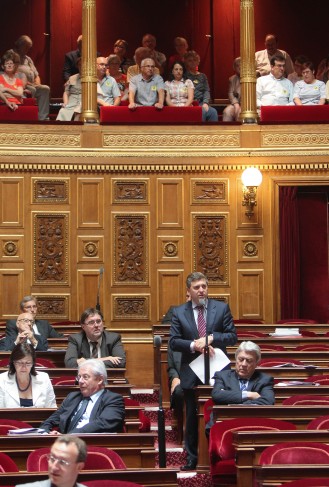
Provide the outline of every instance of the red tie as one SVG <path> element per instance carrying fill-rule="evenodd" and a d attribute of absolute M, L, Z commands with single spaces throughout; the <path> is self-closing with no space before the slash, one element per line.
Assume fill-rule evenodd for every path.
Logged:
<path fill-rule="evenodd" d="M 206 335 L 206 322 L 204 316 L 204 306 L 197 306 L 198 314 L 197 323 L 198 321 L 198 327 L 199 337 L 205 337 Z"/>

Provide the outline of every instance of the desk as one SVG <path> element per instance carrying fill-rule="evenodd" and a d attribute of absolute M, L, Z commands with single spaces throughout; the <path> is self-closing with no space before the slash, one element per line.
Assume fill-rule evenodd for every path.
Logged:
<path fill-rule="evenodd" d="M 265 465 L 263 466 L 258 466 L 254 467 L 255 477 L 258 487 L 263 487 L 267 486 L 270 487 L 284 485 L 284 483 L 289 481 L 306 478 L 329 478 L 329 465 L 298 465 L 298 468 L 294 465 Z"/>

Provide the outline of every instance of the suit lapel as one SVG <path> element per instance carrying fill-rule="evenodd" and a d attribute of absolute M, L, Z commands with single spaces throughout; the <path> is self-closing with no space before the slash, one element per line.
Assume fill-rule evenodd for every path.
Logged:
<path fill-rule="evenodd" d="M 186 302 L 185 315 L 188 323 L 190 323 L 192 327 L 192 331 L 196 339 L 197 338 L 199 337 L 197 324 L 195 321 L 193 309 L 191 300 L 187 304 Z"/>
<path fill-rule="evenodd" d="M 213 300 L 208 300 L 207 315 L 207 332 L 210 333 L 211 333 L 213 326 L 216 312 L 216 308 L 215 304 Z"/>

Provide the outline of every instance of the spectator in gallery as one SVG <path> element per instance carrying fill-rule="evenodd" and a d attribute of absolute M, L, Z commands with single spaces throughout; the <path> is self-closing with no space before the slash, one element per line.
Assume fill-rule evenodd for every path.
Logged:
<path fill-rule="evenodd" d="M 180 61 L 176 61 L 172 67 L 172 71 L 171 73 L 170 80 L 165 82 L 166 96 L 166 104 L 169 106 L 192 106 L 194 95 L 194 86 L 191 80 L 185 78 L 184 73 L 185 67 Z"/>
<path fill-rule="evenodd" d="M 166 63 L 166 58 L 165 54 L 155 49 L 156 47 L 157 41 L 155 36 L 149 33 L 148 33 L 143 36 L 142 41 L 142 46 L 145 47 L 149 48 L 151 51 L 151 56 L 154 60 L 155 61 L 155 65 L 159 70 L 160 74 L 163 74 L 165 69 Z"/>
<path fill-rule="evenodd" d="M 270 74 L 271 70 L 271 66 L 270 59 L 275 55 L 280 55 L 284 57 L 285 63 L 285 76 L 287 76 L 294 71 L 293 63 L 289 54 L 285 51 L 281 49 L 278 49 L 278 37 L 273 34 L 267 34 L 265 38 L 265 49 L 255 53 L 256 67 L 256 72 L 258 76 L 262 76 Z"/>
<path fill-rule="evenodd" d="M 296 81 L 300 81 L 303 79 L 302 74 L 302 70 L 304 66 L 305 63 L 309 61 L 308 57 L 304 55 L 299 55 L 295 57 L 294 66 L 294 72 L 293 72 L 288 75 L 288 79 L 295 85 Z"/>
<path fill-rule="evenodd" d="M 165 87 L 163 79 L 159 74 L 155 74 L 155 61 L 151 58 L 146 58 L 141 63 L 141 73 L 131 79 L 129 86 L 129 103 L 128 108 L 133 111 L 137 109 L 138 106 L 154 106 L 157 110 L 162 110 L 164 105 L 165 91 Z"/>
<path fill-rule="evenodd" d="M 284 77 L 285 65 L 285 58 L 281 55 L 276 55 L 271 58 L 271 73 L 268 75 L 262 76 L 257 79 L 256 88 L 257 108 L 264 106 L 273 106 L 294 105 L 293 98 L 293 84 L 288 79 Z"/>
<path fill-rule="evenodd" d="M 313 64 L 309 61 L 304 64 L 302 71 L 303 80 L 297 82 L 294 87 L 294 103 L 297 105 L 324 105 L 326 102 L 326 86 L 324 82 L 320 81 L 315 78 L 315 72 Z"/>
<path fill-rule="evenodd" d="M 77 62 L 78 72 L 79 73 L 71 75 L 65 84 L 64 88 L 62 108 L 59 111 L 56 120 L 60 121 L 64 121 L 79 120 L 82 109 L 82 97 L 81 72 L 81 58 L 78 58 Z"/>
<path fill-rule="evenodd" d="M 238 57 L 234 60 L 233 67 L 235 74 L 229 78 L 228 98 L 230 103 L 223 111 L 223 121 L 227 122 L 238 121 L 241 111 L 241 96 L 240 73 L 240 69 L 241 59 L 242 58 Z"/>
<path fill-rule="evenodd" d="M 119 68 L 122 73 L 127 74 L 128 68 L 133 65 L 134 65 L 134 61 L 131 59 L 127 57 L 128 44 L 126 40 L 122 39 L 117 39 L 114 44 L 113 53 L 118 56 L 120 60 L 120 64 Z"/>
<path fill-rule="evenodd" d="M 97 85 L 97 102 L 98 106 L 116 106 L 120 105 L 121 95 L 119 88 L 116 81 L 113 77 L 106 74 L 107 66 L 107 59 L 104 57 L 97 57 L 97 76 L 98 80 Z"/>
<path fill-rule="evenodd" d="M 82 55 L 82 35 L 79 35 L 77 39 L 77 48 L 74 50 L 70 51 L 65 54 L 63 72 L 63 78 L 65 82 L 69 80 L 70 76 L 74 75 L 79 73 L 79 68 L 77 63 L 78 59 L 81 59 Z"/>

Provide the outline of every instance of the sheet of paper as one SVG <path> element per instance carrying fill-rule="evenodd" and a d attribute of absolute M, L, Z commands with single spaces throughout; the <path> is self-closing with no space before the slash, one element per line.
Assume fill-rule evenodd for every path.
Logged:
<path fill-rule="evenodd" d="M 214 376 L 215 372 L 222 370 L 225 366 L 229 364 L 230 362 L 229 358 L 225 355 L 223 351 L 217 348 L 214 348 L 215 353 L 214 357 L 210 357 L 210 380 Z M 194 360 L 189 364 L 194 373 L 198 376 L 202 383 L 205 383 L 204 360 L 204 356 L 205 355 L 201 354 Z"/>

